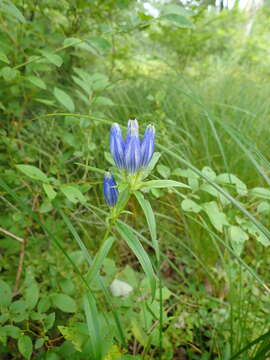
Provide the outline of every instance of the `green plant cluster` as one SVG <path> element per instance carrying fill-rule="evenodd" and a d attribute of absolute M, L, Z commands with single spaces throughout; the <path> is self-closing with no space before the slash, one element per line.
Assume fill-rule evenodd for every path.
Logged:
<path fill-rule="evenodd" d="M 208 9 L 207 4 L 183 6 L 174 1 L 155 4 L 160 14 L 154 18 L 144 7 L 144 1 L 127 0 L 109 1 L 94 0 L 56 1 L 1 0 L 0 5 L 0 125 L 0 358 L 54 360 L 70 359 L 138 360 L 149 359 L 256 360 L 269 358 L 269 257 L 267 253 L 270 239 L 269 119 L 268 34 L 269 8 L 258 10 L 251 37 L 242 39 L 247 17 L 237 8 L 219 13 Z M 116 121 L 125 126 L 127 119 L 136 117 L 142 125 L 152 123 L 156 126 L 157 142 L 152 169 L 141 192 L 136 191 L 113 225 L 109 237 L 105 237 L 111 216 L 102 196 L 103 169 L 114 165 L 108 150 L 110 125 Z M 157 252 L 161 258 L 158 270 Z"/>

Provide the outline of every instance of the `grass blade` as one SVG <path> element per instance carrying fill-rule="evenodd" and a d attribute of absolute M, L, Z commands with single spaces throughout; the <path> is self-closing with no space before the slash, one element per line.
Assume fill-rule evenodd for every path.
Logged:
<path fill-rule="evenodd" d="M 119 233 L 136 256 L 138 259 L 149 281 L 150 286 L 152 294 L 152 298 L 153 300 L 155 296 L 156 286 L 156 282 L 154 273 L 152 265 L 150 260 L 146 252 L 140 242 L 130 230 L 126 225 L 126 224 L 118 222 L 116 228 Z"/>
<path fill-rule="evenodd" d="M 98 312 L 95 301 L 93 297 L 89 292 L 84 298 L 84 308 L 86 316 L 87 324 L 89 335 L 91 347 L 91 359 L 96 360 L 101 360 L 102 358 L 102 338 L 100 332 L 100 328 L 99 321 Z"/>
<path fill-rule="evenodd" d="M 154 249 L 155 249 L 157 260 L 158 258 L 158 262 L 160 258 L 160 253 L 158 244 L 157 240 L 156 225 L 155 216 L 152 209 L 150 202 L 144 198 L 143 194 L 137 191 L 134 192 L 136 198 L 140 205 L 145 215 L 150 233 Z"/>
<path fill-rule="evenodd" d="M 115 240 L 115 238 L 113 237 L 108 237 L 104 243 L 102 245 L 98 251 L 93 261 L 88 273 L 86 277 L 89 284 L 89 286 L 99 272 L 100 269 L 103 263 L 103 262 L 111 248 Z"/>

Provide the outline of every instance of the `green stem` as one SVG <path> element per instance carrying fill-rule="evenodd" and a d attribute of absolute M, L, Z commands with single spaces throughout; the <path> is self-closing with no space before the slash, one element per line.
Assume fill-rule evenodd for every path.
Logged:
<path fill-rule="evenodd" d="M 160 257 L 158 257 L 157 265 L 159 282 L 159 359 L 162 360 L 163 338 L 163 302 L 162 285 L 162 281 L 161 264 Z"/>

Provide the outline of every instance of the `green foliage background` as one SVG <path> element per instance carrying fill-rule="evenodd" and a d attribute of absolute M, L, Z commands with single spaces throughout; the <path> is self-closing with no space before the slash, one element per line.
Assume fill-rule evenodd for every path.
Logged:
<path fill-rule="evenodd" d="M 250 36 L 244 35 L 249 14 L 236 7 L 219 12 L 205 2 L 183 6 L 177 1 L 154 3 L 160 14 L 155 18 L 145 10 L 143 1 L 128 0 L 56 1 L 1 0 L 0 5 L 0 125 L 0 324 L 0 359 L 7 359 L 150 359 L 267 359 L 269 350 L 269 226 L 270 222 L 269 135 L 269 11 L 267 4 L 257 11 Z M 144 214 L 136 199 L 132 198 L 121 220 L 127 227 L 121 236 L 115 230 L 113 246 L 103 261 L 99 274 L 92 275 L 85 257 L 85 248 L 93 259 L 102 244 L 108 211 L 102 196 L 103 169 L 111 166 L 109 153 L 109 128 L 113 121 L 125 126 L 128 119 L 137 117 L 142 131 L 149 122 L 155 124 L 157 135 L 157 150 L 162 155 L 150 179 L 170 179 L 187 184 L 189 188 L 152 189 L 146 194 L 152 205 L 157 221 L 158 242 L 161 250 L 162 291 L 151 300 L 151 289 L 138 261 L 125 242 L 134 236 L 141 241 L 155 268 L 155 255 Z M 134 288 L 127 298 L 112 296 L 108 287 L 115 278 L 126 282 Z M 79 276 L 86 273 L 96 303 L 83 301 L 84 284 Z M 163 304 L 163 352 L 159 348 L 159 303 Z"/>

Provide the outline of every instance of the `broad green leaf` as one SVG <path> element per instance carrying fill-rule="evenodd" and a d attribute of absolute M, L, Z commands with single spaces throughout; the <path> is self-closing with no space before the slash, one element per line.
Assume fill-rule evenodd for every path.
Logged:
<path fill-rule="evenodd" d="M 91 83 L 87 82 L 87 81 L 80 78 L 76 76 L 72 76 L 73 81 L 78 85 L 85 91 L 88 96 L 91 95 L 92 91 Z"/>
<path fill-rule="evenodd" d="M 20 352 L 23 356 L 25 359 L 29 360 L 31 357 L 33 349 L 33 347 L 31 338 L 27 335 L 23 335 L 19 338 L 18 343 L 18 347 Z"/>
<path fill-rule="evenodd" d="M 51 299 L 54 306 L 64 312 L 71 313 L 75 313 L 77 310 L 77 306 L 74 300 L 69 296 L 65 294 L 60 293 L 58 294 L 51 294 Z"/>
<path fill-rule="evenodd" d="M 64 279 L 60 281 L 60 284 L 59 282 L 61 288 L 63 292 L 70 295 L 70 294 L 74 293 L 74 289 L 75 289 L 73 281 L 70 279 Z"/>
<path fill-rule="evenodd" d="M 58 67 L 60 67 L 62 65 L 63 61 L 63 59 L 58 55 L 50 53 L 45 51 L 41 51 L 42 55 L 51 63 L 57 66 Z"/>
<path fill-rule="evenodd" d="M 15 5 L 13 2 L 9 1 L 4 1 L 6 2 L 1 1 L 0 4 L 0 11 L 2 7 L 2 10 L 7 14 L 8 14 L 20 22 L 24 24 L 26 23 L 26 19 L 25 18 L 21 12 Z"/>
<path fill-rule="evenodd" d="M 53 206 L 50 200 L 46 198 L 42 201 L 42 202 L 39 208 L 39 212 L 42 214 L 48 213 L 49 212 L 53 210 Z"/>
<path fill-rule="evenodd" d="M 269 202 L 266 201 L 262 201 L 257 207 L 257 209 L 258 213 L 265 214 L 269 214 L 270 212 L 270 206 Z"/>
<path fill-rule="evenodd" d="M 8 66 L 6 66 L 2 68 L 0 72 L 1 76 L 7 81 L 11 81 L 13 80 L 20 74 L 18 70 L 15 69 Z"/>
<path fill-rule="evenodd" d="M 111 49 L 111 45 L 106 39 L 99 37 L 92 37 L 88 39 L 89 43 L 100 52 L 103 53 L 107 52 Z"/>
<path fill-rule="evenodd" d="M 36 305 L 39 297 L 39 289 L 36 283 L 37 282 L 32 282 L 30 286 L 26 289 L 25 295 L 25 299 L 27 304 L 27 306 L 29 309 L 33 309 Z"/>
<path fill-rule="evenodd" d="M 90 286 L 91 284 L 91 283 L 96 277 L 97 276 L 102 265 L 104 260 L 108 254 L 115 240 L 115 238 L 114 237 L 110 237 L 106 239 L 106 240 L 102 245 L 98 251 L 91 265 L 87 275 L 87 280 L 89 283 Z"/>
<path fill-rule="evenodd" d="M 259 242 L 264 246 L 268 246 L 270 245 L 270 241 L 269 240 L 265 235 L 265 234 L 258 229 L 253 223 L 249 222 L 245 222 L 242 226 L 245 230 L 247 230 L 250 235 L 251 235 Z"/>
<path fill-rule="evenodd" d="M 27 79 L 29 81 L 36 86 L 42 89 L 46 89 L 46 85 L 42 79 L 36 76 L 28 76 Z"/>
<path fill-rule="evenodd" d="M 70 38 L 66 38 L 63 43 L 64 46 L 74 46 L 82 42 L 83 41 L 77 38 L 71 37 Z"/>
<path fill-rule="evenodd" d="M 209 167 L 204 167 L 201 172 L 202 172 L 202 173 L 208 180 L 213 181 L 214 181 L 216 177 L 216 173 Z"/>
<path fill-rule="evenodd" d="M 223 205 L 227 205 L 231 202 L 228 199 L 215 188 L 209 184 L 208 183 L 204 183 L 198 188 L 201 190 L 210 194 L 220 200 Z"/>
<path fill-rule="evenodd" d="M 82 347 L 84 343 L 85 343 L 87 339 L 87 335 L 83 336 L 83 335 L 79 330 L 77 324 L 74 325 L 76 326 L 59 326 L 57 327 L 58 329 L 65 339 L 69 341 L 74 347 L 78 352 L 82 352 Z M 56 359 L 52 359 L 54 360 L 58 360 L 58 358 Z"/>
<path fill-rule="evenodd" d="M 21 313 L 25 312 L 27 308 L 27 302 L 21 299 L 19 300 L 13 301 L 11 305 L 10 306 L 10 311 L 14 313 Z"/>
<path fill-rule="evenodd" d="M 191 21 L 186 17 L 182 15 L 175 14 L 171 13 L 173 14 L 168 14 L 161 17 L 159 18 L 161 19 L 165 19 L 171 22 L 175 25 L 182 28 L 193 28 L 193 25 Z"/>
<path fill-rule="evenodd" d="M 118 231 L 121 236 L 122 237 L 138 259 L 149 281 L 152 293 L 152 298 L 153 300 L 155 296 L 156 286 L 156 282 L 154 273 L 152 265 L 150 260 L 148 256 L 140 242 L 130 230 L 124 223 L 120 223 L 118 222 L 116 227 Z"/>
<path fill-rule="evenodd" d="M 157 170 L 160 175 L 164 178 L 166 179 L 170 177 L 171 172 L 170 168 L 164 165 L 160 164 L 158 165 L 157 166 Z"/>
<path fill-rule="evenodd" d="M 12 292 L 10 287 L 5 281 L 1 280 L 0 281 L 0 306 L 7 306 L 11 303 L 12 297 Z"/>
<path fill-rule="evenodd" d="M 113 106 L 114 104 L 114 103 L 110 98 L 102 96 L 98 96 L 94 101 L 94 104 L 109 106 Z"/>
<path fill-rule="evenodd" d="M 142 188 L 146 188 L 150 189 L 155 188 L 166 188 L 175 187 L 190 188 L 189 186 L 183 183 L 177 181 L 171 180 L 149 180 L 151 181 L 144 182 Z"/>
<path fill-rule="evenodd" d="M 49 200 L 53 200 L 56 196 L 57 194 L 54 190 L 52 186 L 49 184 L 43 183 L 42 185 L 44 190 L 46 194 L 49 199 Z"/>
<path fill-rule="evenodd" d="M 242 196 L 247 195 L 247 187 L 239 178 L 232 174 L 225 173 L 217 176 L 215 180 L 218 184 L 226 184 L 230 185 L 231 184 L 235 185 L 237 193 Z"/>
<path fill-rule="evenodd" d="M 0 61 L 5 62 L 7 64 L 11 63 L 9 61 L 9 60 L 4 52 L 1 51 L 0 54 Z"/>
<path fill-rule="evenodd" d="M 220 210 L 216 202 L 215 201 L 211 201 L 213 202 L 204 203 L 202 207 L 204 207 L 203 208 L 207 214 L 212 224 L 218 231 L 223 232 L 223 226 L 228 225 L 229 225 L 225 214 L 221 211 Z"/>
<path fill-rule="evenodd" d="M 56 98 L 62 106 L 63 105 L 68 111 L 73 112 L 74 112 L 75 108 L 72 98 L 66 93 L 62 90 L 56 87 L 54 89 L 54 94 Z"/>
<path fill-rule="evenodd" d="M 41 348 L 44 344 L 45 340 L 44 338 L 38 338 L 35 343 L 34 348 L 37 349 Z"/>
<path fill-rule="evenodd" d="M 29 177 L 35 180 L 37 180 L 47 183 L 45 182 L 49 182 L 49 180 L 45 173 L 43 172 L 38 168 L 34 166 L 30 165 L 19 164 L 15 166 L 17 169 Z"/>
<path fill-rule="evenodd" d="M 49 297 L 47 296 L 42 298 L 41 298 L 39 302 L 37 307 L 39 312 L 44 312 L 48 311 L 51 305 L 51 302 Z"/>
<path fill-rule="evenodd" d="M 55 320 L 55 312 L 50 313 L 52 314 L 46 315 L 46 317 L 43 322 L 45 330 L 47 331 L 53 327 Z"/>
<path fill-rule="evenodd" d="M 243 250 L 245 241 L 247 241 L 249 238 L 248 234 L 240 227 L 239 226 L 231 225 L 233 226 L 229 226 L 229 234 L 231 241 L 232 247 L 235 251 L 238 256 L 240 256 Z"/>
<path fill-rule="evenodd" d="M 159 259 L 160 255 L 159 248 L 157 240 L 156 225 L 155 216 L 151 206 L 150 202 L 144 198 L 144 197 L 140 192 L 136 191 L 135 190 L 135 195 L 145 215 L 150 233 L 157 258 Z"/>
<path fill-rule="evenodd" d="M 198 204 L 192 200 L 188 199 L 184 199 L 181 204 L 181 206 L 184 211 L 198 213 L 202 210 L 202 207 Z"/>
<path fill-rule="evenodd" d="M 86 202 L 86 198 L 85 197 L 77 187 L 73 185 L 64 185 L 60 186 L 60 188 L 61 191 L 67 198 L 69 200 L 73 203 L 75 203 L 75 204 L 79 202 L 84 203 Z"/>
<path fill-rule="evenodd" d="M 255 187 L 257 188 L 254 188 L 250 190 L 250 194 L 259 198 L 270 200 L 270 190 L 265 188 L 259 187 Z"/>
<path fill-rule="evenodd" d="M 5 325 L 0 327 L 0 339 L 4 334 L 4 336 L 11 337 L 14 339 L 18 339 L 20 335 L 20 328 L 17 327 L 13 325 Z"/>
<path fill-rule="evenodd" d="M 162 5 L 161 11 L 162 15 L 171 14 L 176 14 L 186 16 L 191 16 L 194 14 L 190 9 L 186 9 L 186 8 L 180 5 L 173 4 L 169 3 L 167 4 L 165 3 L 163 7 Z"/>

